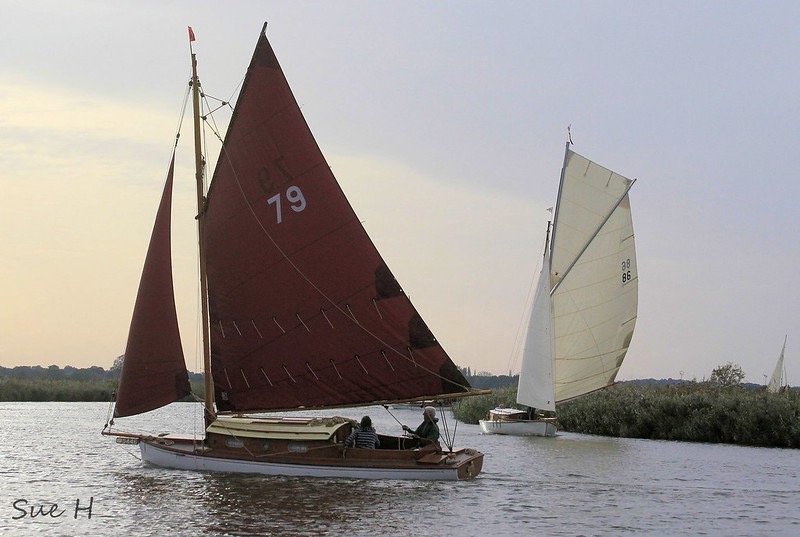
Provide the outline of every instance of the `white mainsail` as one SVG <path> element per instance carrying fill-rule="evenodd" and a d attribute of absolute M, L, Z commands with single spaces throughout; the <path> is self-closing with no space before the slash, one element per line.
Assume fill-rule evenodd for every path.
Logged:
<path fill-rule="evenodd" d="M 518 403 L 553 411 L 556 403 L 577 397 L 612 384 L 622 364 L 633 334 L 638 309 L 638 276 L 630 204 L 628 193 L 634 182 L 571 151 L 568 143 L 554 218 L 548 270 L 546 258 L 529 324 L 518 391 Z"/>
<path fill-rule="evenodd" d="M 778 393 L 783 385 L 784 361 L 784 357 L 787 335 L 785 338 L 784 344 L 771 379 L 767 386 L 767 391 L 774 393 Z"/>
<path fill-rule="evenodd" d="M 567 156 L 556 210 L 552 246 L 551 277 L 554 287 L 552 294 L 553 299 L 556 402 L 567 400 L 612 384 L 625 356 L 633 334 L 638 309 L 638 277 L 632 220 L 628 192 L 634 182 L 567 149 Z"/>

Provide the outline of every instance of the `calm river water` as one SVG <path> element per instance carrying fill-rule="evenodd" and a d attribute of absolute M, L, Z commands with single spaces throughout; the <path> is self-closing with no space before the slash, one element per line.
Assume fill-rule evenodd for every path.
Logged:
<path fill-rule="evenodd" d="M 119 445 L 100 435 L 109 408 L 105 403 L 0 403 L 0 535 L 20 536 L 33 535 L 187 535 L 361 536 L 394 535 L 476 536 L 713 535 L 800 535 L 800 451 L 596 437 L 565 433 L 553 439 L 482 436 L 477 426 L 458 424 L 456 446 L 477 448 L 486 454 L 483 474 L 471 482 L 440 483 L 333 480 L 194 473 L 143 466 L 136 446 Z M 197 404 L 175 404 L 165 409 L 116 423 L 120 429 L 154 432 L 193 432 Z M 358 419 L 368 412 L 380 431 L 400 433 L 398 422 L 382 407 L 334 412 Z M 418 409 L 390 410 L 403 423 L 416 427 L 422 415 Z"/>

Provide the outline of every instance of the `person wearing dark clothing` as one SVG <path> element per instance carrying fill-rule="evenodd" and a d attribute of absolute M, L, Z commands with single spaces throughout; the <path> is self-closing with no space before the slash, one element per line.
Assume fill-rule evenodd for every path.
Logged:
<path fill-rule="evenodd" d="M 436 411 L 434 407 L 428 406 L 423 409 L 423 422 L 413 431 L 407 426 L 403 425 L 403 430 L 410 433 L 413 436 L 423 441 L 422 444 L 433 443 L 438 443 L 440 432 L 437 424 Z"/>
<path fill-rule="evenodd" d="M 368 416 L 364 416 L 360 423 L 360 427 L 351 433 L 344 443 L 345 447 L 352 447 L 364 449 L 374 449 L 380 446 L 380 442 L 376 431 L 372 426 L 371 418 Z"/>

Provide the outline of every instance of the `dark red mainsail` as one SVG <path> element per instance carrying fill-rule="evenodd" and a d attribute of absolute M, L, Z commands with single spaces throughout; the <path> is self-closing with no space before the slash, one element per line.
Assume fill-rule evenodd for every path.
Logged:
<path fill-rule="evenodd" d="M 149 411 L 181 399 L 191 394 L 180 337 L 174 298 L 171 257 L 171 208 L 174 162 L 173 154 L 145 260 L 128 337 L 114 415 L 118 417 L 127 416 Z"/>
<path fill-rule="evenodd" d="M 372 243 L 339 186 L 309 130 L 265 34 L 261 34 L 242 88 L 209 191 L 207 208 L 203 217 L 210 311 L 212 366 L 217 407 L 222 411 L 267 410 L 368 404 L 466 392 L 469 385 L 420 317 Z"/>

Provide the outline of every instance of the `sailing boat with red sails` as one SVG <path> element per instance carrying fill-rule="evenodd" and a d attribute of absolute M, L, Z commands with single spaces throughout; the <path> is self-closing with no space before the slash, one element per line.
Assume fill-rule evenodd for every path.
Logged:
<path fill-rule="evenodd" d="M 307 125 L 266 36 L 266 23 L 257 42 L 208 190 L 204 188 L 199 105 L 201 93 L 193 51 L 192 95 L 194 114 L 200 277 L 205 383 L 205 433 L 202 437 L 129 433 L 116 429 L 113 418 L 102 432 L 122 443 L 139 444 L 143 460 L 158 466 L 183 469 L 280 475 L 388 479 L 452 480 L 473 478 L 482 470 L 483 454 L 475 450 L 417 444 L 406 436 L 379 435 L 380 449 L 350 449 L 343 446 L 356 421 L 336 416 L 313 417 L 292 415 L 292 410 L 331 409 L 477 395 L 423 321 L 371 241 L 328 166 Z M 174 152 L 145 261 L 133 314 L 114 411 L 115 418 L 144 413 L 185 398 L 191 393 L 178 328 L 172 278 L 170 226 Z"/>

